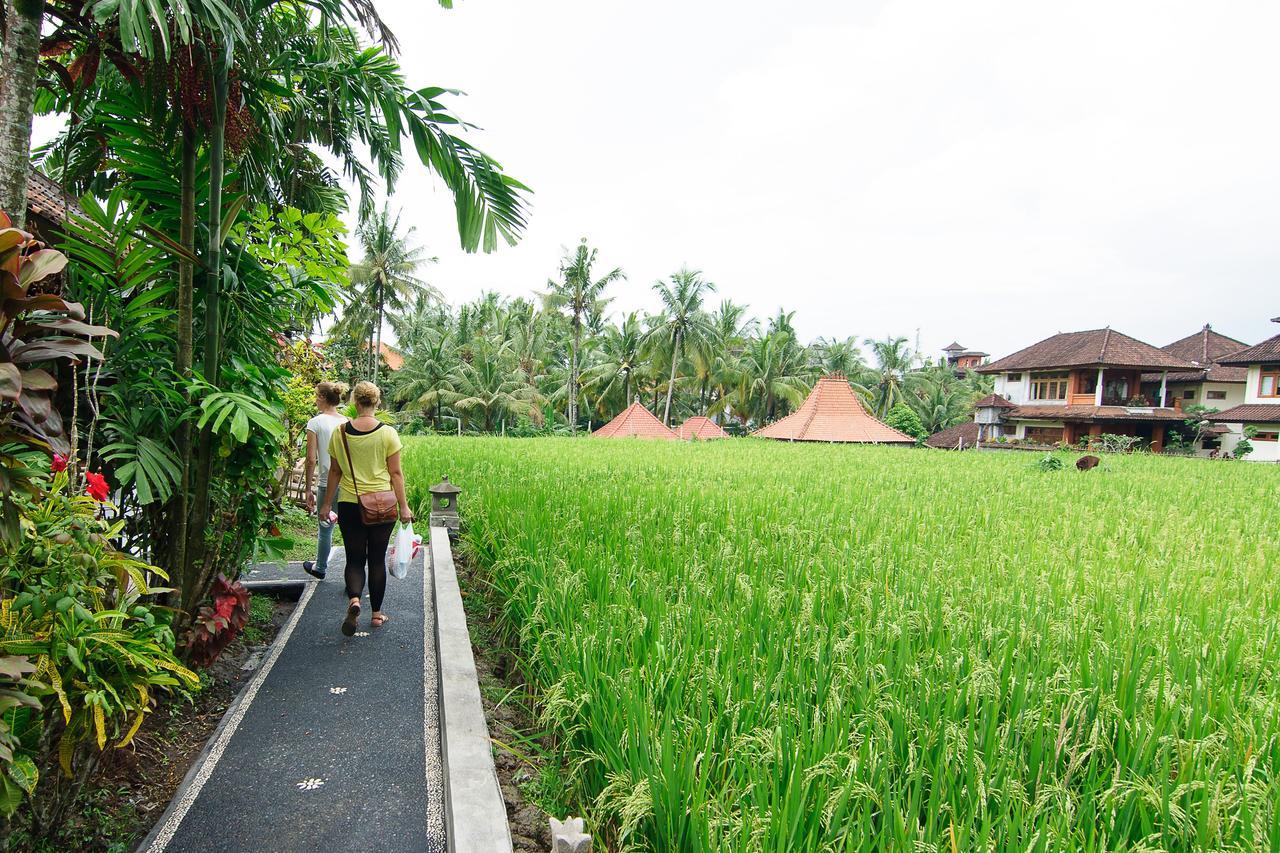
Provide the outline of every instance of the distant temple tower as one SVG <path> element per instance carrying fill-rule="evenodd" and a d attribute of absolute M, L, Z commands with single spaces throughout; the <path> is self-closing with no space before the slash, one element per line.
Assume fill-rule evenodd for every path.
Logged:
<path fill-rule="evenodd" d="M 953 369 L 958 377 L 963 377 L 967 371 L 982 365 L 990 354 L 968 349 L 956 342 L 954 342 L 943 349 L 945 364 Z"/>

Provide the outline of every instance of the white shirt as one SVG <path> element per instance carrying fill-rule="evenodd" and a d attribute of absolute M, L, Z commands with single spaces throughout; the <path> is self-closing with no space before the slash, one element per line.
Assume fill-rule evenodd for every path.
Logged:
<path fill-rule="evenodd" d="M 334 432 L 338 427 L 347 422 L 347 418 L 341 415 L 319 414 L 306 423 L 306 431 L 315 434 L 317 445 L 317 465 L 322 484 L 323 478 L 327 476 L 330 466 L 330 458 L 329 447 L 331 438 Z"/>

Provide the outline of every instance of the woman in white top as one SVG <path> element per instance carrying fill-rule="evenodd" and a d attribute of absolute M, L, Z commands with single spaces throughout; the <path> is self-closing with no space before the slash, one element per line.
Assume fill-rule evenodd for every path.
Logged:
<path fill-rule="evenodd" d="M 307 447 L 305 464 L 306 478 L 307 510 L 315 514 L 318 505 L 325 506 L 328 476 L 331 460 L 329 449 L 331 437 L 336 429 L 347 422 L 347 418 L 338 412 L 338 408 L 347 393 L 347 385 L 328 381 L 317 384 L 315 404 L 319 413 L 306 424 Z M 328 519 L 320 518 L 317 545 L 317 556 L 315 561 L 304 561 L 303 570 L 321 580 L 326 576 L 328 560 L 332 544 L 333 524 Z M 318 468 L 318 486 L 314 486 L 313 475 Z"/>

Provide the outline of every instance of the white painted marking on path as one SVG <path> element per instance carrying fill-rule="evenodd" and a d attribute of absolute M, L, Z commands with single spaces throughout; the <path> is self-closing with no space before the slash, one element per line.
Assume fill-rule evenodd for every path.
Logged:
<path fill-rule="evenodd" d="M 325 784 L 325 780 L 318 778 L 310 778 L 297 782 L 297 789 L 304 791 L 310 791 L 317 790 Z"/>
<path fill-rule="evenodd" d="M 331 687 L 329 691 L 332 694 L 337 695 L 341 695 L 347 693 L 348 688 L 344 687 Z"/>
<path fill-rule="evenodd" d="M 241 702 L 236 706 L 212 747 L 207 758 L 187 789 L 183 793 L 174 810 L 148 850 L 152 853 L 162 853 L 175 835 L 180 825 L 211 776 L 231 739 L 234 735 L 263 683 L 275 664 L 297 625 L 316 588 L 316 584 L 307 584 L 301 597 L 288 622 L 274 644 L 271 652 L 249 685 Z"/>

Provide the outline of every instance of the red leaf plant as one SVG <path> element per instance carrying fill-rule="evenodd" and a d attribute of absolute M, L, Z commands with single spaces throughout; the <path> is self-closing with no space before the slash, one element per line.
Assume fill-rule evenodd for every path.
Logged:
<path fill-rule="evenodd" d="M 188 658 L 194 665 L 206 667 L 212 664 L 239 634 L 249 620 L 249 592 L 240 582 L 229 582 L 224 576 L 217 576 L 212 593 L 212 604 L 202 606 L 193 621 L 187 638 Z"/>

